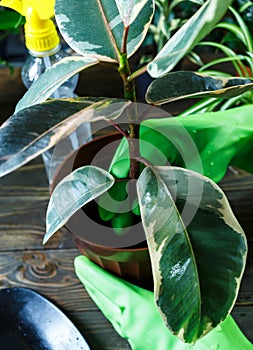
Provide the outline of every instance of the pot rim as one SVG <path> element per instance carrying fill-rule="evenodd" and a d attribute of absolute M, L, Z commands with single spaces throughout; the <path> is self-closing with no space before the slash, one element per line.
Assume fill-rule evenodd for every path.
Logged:
<path fill-rule="evenodd" d="M 108 134 L 102 135 L 96 135 L 95 133 L 95 137 L 90 140 L 84 144 L 83 144 L 77 148 L 78 149 L 72 151 L 63 161 L 57 168 L 54 175 L 53 176 L 52 184 L 50 186 L 50 197 L 57 184 L 58 186 L 59 181 L 56 183 L 55 183 L 57 178 L 59 175 L 65 163 L 69 160 L 83 148 L 88 145 L 95 141 L 99 141 L 99 140 L 109 136 L 122 136 L 123 139 L 123 135 L 116 131 L 113 131 Z"/>
<path fill-rule="evenodd" d="M 112 131 L 103 135 L 97 135 L 89 141 L 70 153 L 58 167 L 56 170 L 55 174 L 54 174 L 52 183 L 50 187 L 50 196 L 53 192 L 53 191 L 58 184 L 61 180 L 64 177 L 61 177 L 61 179 L 58 179 L 62 170 L 63 169 L 65 164 L 79 152 L 80 152 L 80 149 L 84 148 L 95 141 L 103 140 L 104 139 L 110 137 L 117 139 L 123 138 L 123 134 L 122 136 L 118 131 Z M 79 236 L 78 234 L 71 231 L 64 225 L 64 226 L 69 233 L 75 238 L 80 239 L 84 241 L 89 245 L 91 245 L 96 248 L 99 249 L 109 250 L 116 253 L 121 252 L 140 252 L 148 250 L 148 246 L 146 240 L 140 243 L 145 243 L 146 241 L 146 246 L 142 247 L 135 247 L 135 245 L 134 244 L 132 248 L 130 247 L 124 247 L 120 248 L 116 247 L 112 247 L 105 245 L 99 244 Z"/>

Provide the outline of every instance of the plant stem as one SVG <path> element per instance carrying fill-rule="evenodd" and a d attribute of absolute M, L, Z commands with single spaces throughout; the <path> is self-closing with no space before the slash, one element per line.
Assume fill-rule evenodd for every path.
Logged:
<path fill-rule="evenodd" d="M 147 70 L 147 65 L 144 66 L 134 72 L 129 76 L 129 80 L 131 81 L 135 79 L 146 72 Z"/>
<path fill-rule="evenodd" d="M 130 124 L 130 135 L 128 139 L 129 147 L 130 164 L 130 168 L 129 175 L 130 179 L 137 179 L 139 175 L 140 165 L 140 163 L 138 159 L 140 153 L 139 148 L 139 135 L 139 125 L 137 124 Z M 137 136 L 131 136 L 131 134 Z"/>
<path fill-rule="evenodd" d="M 108 123 L 114 127 L 117 131 L 121 133 L 124 137 L 128 138 L 129 136 L 130 135 L 117 124 L 116 125 L 113 121 L 109 120 L 108 119 Z"/>
<path fill-rule="evenodd" d="M 139 156 L 139 143 L 134 140 L 139 138 L 139 120 L 138 116 L 137 105 L 136 105 L 133 111 L 131 109 L 131 116 L 128 112 L 129 128 L 129 136 L 127 139 L 129 143 L 130 163 L 130 167 L 129 176 L 132 180 L 138 178 L 139 174 L 139 161 L 135 158 Z M 126 46 L 128 30 L 126 27 L 124 38 L 122 45 L 122 52 L 120 55 L 120 59 L 119 66 L 118 70 L 121 76 L 123 83 L 124 95 L 125 99 L 129 100 L 136 103 L 136 98 L 135 85 L 134 81 L 129 79 L 131 73 L 127 56 L 127 51 Z"/>
<path fill-rule="evenodd" d="M 120 62 L 118 70 L 121 76 L 123 82 L 124 96 L 126 100 L 129 100 L 134 102 L 136 101 L 135 86 L 134 81 L 130 80 L 129 78 L 131 75 L 131 73 L 128 60 L 127 55 L 128 54 L 124 53 L 120 55 Z"/>

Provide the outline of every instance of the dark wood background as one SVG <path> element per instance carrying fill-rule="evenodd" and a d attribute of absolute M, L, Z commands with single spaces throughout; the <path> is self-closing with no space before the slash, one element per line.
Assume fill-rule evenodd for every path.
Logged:
<path fill-rule="evenodd" d="M 73 322 L 85 337 L 91 348 L 95 350 L 130 349 L 126 340 L 120 338 L 92 301 L 75 275 L 73 267 L 73 260 L 79 253 L 69 235 L 64 230 L 58 233 L 50 240 L 46 246 L 41 245 L 45 227 L 45 212 L 49 197 L 48 185 L 43 165 L 41 159 L 37 159 L 11 174 L 0 179 L 0 288 L 19 286 L 30 288 L 45 296 L 59 307 Z M 232 313 L 233 316 L 247 337 L 253 342 L 253 202 L 253 176 L 237 169 L 231 169 L 221 184 L 229 199 L 232 207 L 249 240 L 249 251 L 246 269 L 237 301 Z M 17 68 L 11 77 L 7 69 L 0 69 L 0 123 L 11 114 L 17 101 L 25 91 L 20 80 L 20 72 Z M 79 85 L 79 94 L 82 94 L 82 85 Z"/>

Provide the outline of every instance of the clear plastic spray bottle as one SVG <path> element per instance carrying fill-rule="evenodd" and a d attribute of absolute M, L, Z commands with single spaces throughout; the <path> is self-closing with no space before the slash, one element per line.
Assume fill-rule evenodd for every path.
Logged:
<path fill-rule="evenodd" d="M 68 56 L 65 51 L 61 49 L 60 40 L 54 23 L 52 19 L 54 12 L 54 6 L 55 0 L 1 0 L 0 5 L 10 8 L 18 12 L 26 18 L 26 22 L 24 27 L 25 39 L 25 43 L 29 53 L 28 57 L 23 66 L 22 71 L 22 79 L 28 90 L 33 82 L 37 80 L 42 73 L 49 67 L 64 57 Z M 64 139 L 53 148 L 43 153 L 42 155 L 50 184 L 51 183 L 55 172 L 58 166 L 64 159 L 70 153 L 91 138 L 91 129 L 90 124 L 86 123 L 78 127 L 74 133 Z M 78 80 L 78 75 L 75 75 L 65 82 L 52 94 L 51 98 L 67 98 L 76 97 L 75 90 Z"/>
<path fill-rule="evenodd" d="M 32 7 L 27 7 L 25 15 L 26 19 L 25 30 L 25 38 L 26 44 L 29 54 L 22 68 L 22 79 L 25 86 L 29 89 L 33 82 L 37 80 L 44 71 L 55 63 L 68 55 L 61 47 L 60 40 L 54 23 L 50 18 L 42 20 L 36 10 Z M 42 157 L 44 162 L 49 181 L 51 184 L 56 169 L 67 155 L 84 143 L 90 138 L 91 132 L 90 124 L 83 124 L 72 134 L 60 142 L 60 144 L 43 153 Z M 78 75 L 75 75 L 65 82 L 52 94 L 51 98 L 63 98 L 74 97 L 78 96 L 74 92 L 78 82 Z"/>
<path fill-rule="evenodd" d="M 22 73 L 21 73 L 23 82 L 27 89 L 29 89 L 33 82 L 37 80 L 42 73 L 49 67 L 63 58 L 69 55 L 61 47 L 60 40 L 54 24 L 51 19 L 41 20 L 35 9 L 29 6 L 26 12 L 25 37 L 27 47 L 29 54 L 22 68 Z M 58 98 L 76 96 L 74 92 L 78 81 L 78 75 L 75 75 L 56 90 L 51 97 Z"/>

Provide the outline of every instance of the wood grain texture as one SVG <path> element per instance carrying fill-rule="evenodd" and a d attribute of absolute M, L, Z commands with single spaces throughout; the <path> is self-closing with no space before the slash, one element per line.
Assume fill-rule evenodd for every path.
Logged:
<path fill-rule="evenodd" d="M 234 213 L 240 224 L 244 230 L 247 237 L 249 250 L 248 251 L 248 259 L 253 257 L 253 175 L 246 172 L 240 169 L 234 168 L 229 168 L 227 173 L 223 180 L 219 184 L 226 194 L 229 201 L 231 207 Z"/>
<path fill-rule="evenodd" d="M 77 249 L 63 249 L 51 250 L 45 249 L 43 250 L 4 252 L 0 253 L 0 288 L 15 287 L 24 287 L 32 289 L 38 292 L 46 297 L 59 307 L 72 321 L 86 338 L 92 349 L 129 349 L 128 344 L 115 333 L 111 326 L 88 296 L 85 290 L 77 278 L 74 271 L 73 264 L 73 260 L 79 253 Z"/>
<path fill-rule="evenodd" d="M 78 328 L 87 340 L 93 350 L 130 349 L 127 341 L 118 336 L 109 323 L 94 304 L 77 278 L 74 271 L 73 260 L 79 253 L 74 244 L 72 238 L 65 229 L 58 233 L 43 247 L 42 240 L 45 229 L 45 214 L 49 196 L 48 184 L 41 159 L 37 159 L 11 174 L 0 179 L 0 288 L 15 287 L 24 287 L 33 289 L 46 297 L 59 307 L 72 321 Z"/>
<path fill-rule="evenodd" d="M 13 173 L 0 179 L 0 241 L 1 239 L 0 251 L 10 251 L 22 249 L 41 249 L 43 236 L 45 232 L 45 218 L 46 210 L 49 198 L 49 188 L 45 173 L 44 167 L 42 161 L 38 158 L 27 165 L 19 169 Z M 47 248 L 71 248 L 75 247 L 72 239 L 70 235 L 65 233 L 67 230 L 62 230 L 53 237 L 47 244 Z"/>

